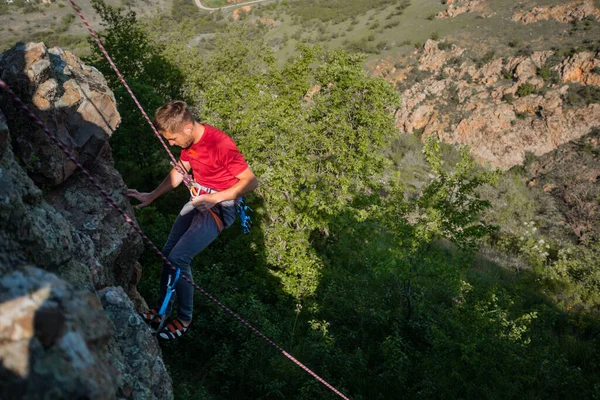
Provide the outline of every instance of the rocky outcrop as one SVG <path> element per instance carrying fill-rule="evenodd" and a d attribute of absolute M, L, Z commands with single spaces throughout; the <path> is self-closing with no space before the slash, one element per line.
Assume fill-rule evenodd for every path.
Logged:
<path fill-rule="evenodd" d="M 396 112 L 397 125 L 401 133 L 419 132 L 425 135 L 434 134 L 446 142 L 470 145 L 473 157 L 481 163 L 505 169 L 522 164 L 527 151 L 539 156 L 556 149 L 560 145 L 589 133 L 593 127 L 600 126 L 600 104 L 593 103 L 575 107 L 569 105 L 570 87 L 574 82 L 581 85 L 596 85 L 598 76 L 595 72 L 600 62 L 600 55 L 589 52 L 577 53 L 551 65 L 549 61 L 555 52 L 547 51 L 505 58 L 491 58 L 484 63 L 470 59 L 462 49 L 446 45 L 440 51 L 438 42 L 428 40 L 421 51 L 414 55 L 414 64 L 402 69 L 390 66 L 391 62 L 381 63 L 375 73 L 394 83 L 403 86 L 402 105 Z M 428 75 L 411 84 L 404 85 L 404 81 L 415 75 L 415 71 L 426 71 Z M 551 74 L 555 74 L 555 82 L 551 83 L 549 78 Z M 547 77 L 540 73 L 543 68 Z"/>
<path fill-rule="evenodd" d="M 55 275 L 30 266 L 21 266 L 0 277 L 0 394 L 3 399 L 31 399 L 54 398 L 116 399 L 120 377 L 113 363 L 109 345 L 112 326 L 104 312 L 97 296 L 90 291 L 77 291 Z"/>
<path fill-rule="evenodd" d="M 600 239 L 600 205 L 599 201 L 600 197 L 600 129 L 594 129 L 591 133 L 581 138 L 560 146 L 555 150 L 539 158 L 525 168 L 528 175 L 528 185 L 541 187 L 547 193 L 552 196 L 563 214 L 570 229 L 581 242 L 593 242 Z"/>
<path fill-rule="evenodd" d="M 233 20 L 239 20 L 242 16 L 243 15 L 250 12 L 252 10 L 252 6 L 243 6 L 234 10 L 232 16 Z"/>
<path fill-rule="evenodd" d="M 0 70 L 5 81 L 10 83 L 11 87 L 35 107 L 43 122 L 55 130 L 60 140 L 67 145 L 76 158 L 85 165 L 95 160 L 106 145 L 108 138 L 120 121 L 113 95 L 102 76 L 96 69 L 86 66 L 77 58 L 69 52 L 63 52 L 60 48 L 48 49 L 42 43 L 18 44 L 0 56 Z M 13 148 L 16 155 L 23 161 L 28 173 L 37 184 L 57 185 L 62 183 L 75 171 L 75 167 L 56 146 L 47 146 L 49 142 L 42 130 L 33 129 L 25 139 L 17 135 L 13 139 Z M 7 103 L 5 113 L 12 123 L 27 124 L 23 118 L 18 118 L 13 106 Z"/>
<path fill-rule="evenodd" d="M 419 59 L 418 70 L 437 71 L 450 59 L 454 57 L 460 57 L 465 50 L 454 45 L 450 50 L 440 50 L 438 47 L 438 42 L 433 40 L 427 40 L 424 45 L 422 53 Z"/>
<path fill-rule="evenodd" d="M 562 23 L 570 23 L 588 18 L 596 19 L 600 19 L 600 9 L 596 8 L 593 0 L 576 0 L 565 4 L 561 4 L 553 6 L 537 6 L 528 11 L 521 11 L 514 13 L 511 20 L 525 24 L 529 24 L 544 20 L 548 20 L 552 19 Z"/>
<path fill-rule="evenodd" d="M 600 71 L 600 53 L 595 55 L 591 52 L 585 51 L 586 52 L 577 53 L 566 59 L 558 66 L 555 69 L 559 72 L 563 82 L 576 82 L 585 85 L 591 85 L 600 86 L 600 73 L 595 71 Z"/>
<path fill-rule="evenodd" d="M 129 214 L 134 214 L 124 194 L 126 189 L 121 177 L 113 166 L 108 139 L 120 121 L 114 97 L 101 74 L 94 68 L 86 66 L 75 56 L 58 48 L 48 49 L 41 43 L 32 43 L 25 45 L 18 45 L 3 54 L 0 59 L 0 72 L 2 77 L 22 99 L 30 103 L 45 124 L 56 132 L 57 136 Z M 78 244 L 77 259 L 82 260 L 92 277 L 91 281 L 96 290 L 107 286 L 124 285 L 138 306 L 143 306 L 143 301 L 135 289 L 136 261 L 143 249 L 141 239 L 127 226 L 122 223 L 122 217 L 100 197 L 97 191 L 81 173 L 75 173 L 75 168 L 59 148 L 48 139 L 45 133 L 30 122 L 26 115 L 6 98 L 1 105 L 11 131 L 11 149 L 37 187 L 44 188 L 44 201 L 59 215 L 73 226 L 72 242 Z M 38 260 L 32 259 L 32 263 L 44 267 Z"/>
<path fill-rule="evenodd" d="M 96 188 L 90 185 L 36 125 L 2 93 L 0 102 L 0 398 L 38 399 L 52 394 L 53 398 L 134 399 L 172 399 L 170 379 L 162 363 L 158 346 L 136 312 L 146 306 L 135 288 L 141 272 L 137 260 L 142 251 L 142 242 L 111 206 L 104 203 Z M 0 56 L 0 75 L 89 170 L 94 177 L 130 216 L 134 212 L 124 194 L 126 188 L 112 161 L 107 141 L 119 122 L 113 95 L 99 72 L 82 64 L 78 58 L 57 48 L 48 49 L 41 43 L 15 46 Z"/>
<path fill-rule="evenodd" d="M 150 333 L 145 324 L 138 316 L 132 313 L 134 305 L 121 287 L 108 287 L 98 292 L 103 309 L 114 327 L 112 346 L 118 347 L 118 351 L 114 352 L 112 363 L 121 375 L 120 390 L 126 398 L 137 399 L 147 399 L 160 400 L 173 398 L 171 380 L 167 372 L 161 356 L 161 352 L 156 340 Z"/>
<path fill-rule="evenodd" d="M 486 0 L 447 0 L 446 4 L 449 6 L 445 10 L 440 12 L 436 15 L 436 18 L 452 18 L 465 13 L 474 12 L 484 12 L 486 4 Z"/>

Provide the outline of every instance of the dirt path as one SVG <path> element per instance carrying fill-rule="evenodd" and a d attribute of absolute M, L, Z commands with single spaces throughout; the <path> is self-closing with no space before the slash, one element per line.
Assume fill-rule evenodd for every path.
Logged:
<path fill-rule="evenodd" d="M 272 0 L 256 0 L 240 3 L 233 4 L 221 7 L 214 8 L 206 7 L 202 5 L 201 0 L 194 0 L 196 4 L 200 9 L 208 11 L 213 11 L 226 9 L 240 7 L 253 4 L 269 1 L 274 1 Z"/>

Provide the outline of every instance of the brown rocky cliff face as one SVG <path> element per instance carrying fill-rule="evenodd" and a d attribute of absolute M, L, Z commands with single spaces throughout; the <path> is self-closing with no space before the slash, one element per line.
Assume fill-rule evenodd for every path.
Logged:
<path fill-rule="evenodd" d="M 576 21 L 580 21 L 586 18 L 600 19 L 600 9 L 596 8 L 593 0 L 576 0 L 567 3 L 553 6 L 539 6 L 527 11 L 519 11 L 512 15 L 512 20 L 525 24 L 529 24 L 537 22 L 541 20 L 547 20 L 552 19 L 564 23 L 570 23 Z"/>
<path fill-rule="evenodd" d="M 600 129 L 594 129 L 591 133 L 581 138 L 560 146 L 553 151 L 539 158 L 525 168 L 528 175 L 528 184 L 532 186 L 539 185 L 548 194 L 552 196 L 565 216 L 566 222 L 571 230 L 581 242 L 591 242 L 600 240 Z"/>
<path fill-rule="evenodd" d="M 139 275 L 138 258 L 142 251 L 142 242 L 123 220 L 63 155 L 61 151 L 5 95 L 0 94 L 0 399 L 37 399 L 50 392 L 57 398 L 126 399 L 172 399 L 171 381 L 162 362 L 160 351 L 155 339 L 135 311 L 146 306 L 135 288 Z M 47 49 L 42 43 L 17 46 L 0 55 L 0 75 L 88 169 L 113 198 L 132 216 L 134 212 L 124 194 L 126 188 L 112 161 L 107 140 L 120 121 L 113 95 L 99 72 L 85 65 L 75 56 L 58 48 Z"/>
<path fill-rule="evenodd" d="M 410 133 L 420 129 L 424 135 L 434 134 L 446 142 L 470 145 L 473 157 L 481 163 L 505 169 L 522 164 L 527 151 L 540 156 L 571 140 L 576 139 L 590 132 L 592 128 L 600 125 L 600 104 L 592 104 L 582 107 L 571 107 L 566 104 L 565 98 L 569 90 L 568 82 L 576 82 L 582 85 L 595 85 L 600 77 L 594 69 L 600 62 L 600 55 L 587 52 L 577 53 L 552 67 L 550 72 L 557 74 L 558 84 L 548 84 L 536 73 L 552 55 L 553 51 L 535 52 L 528 56 L 518 56 L 492 59 L 480 66 L 466 57 L 461 57 L 464 49 L 454 46 L 440 51 L 438 42 L 428 40 L 421 51 L 414 55 L 418 65 L 399 70 L 384 62 L 374 72 L 392 82 L 403 84 L 402 105 L 396 114 L 397 124 L 401 133 Z M 518 96 L 519 88 L 526 84 L 541 93 Z M 403 81 L 420 73 L 425 75 L 412 85 L 404 85 Z"/>
<path fill-rule="evenodd" d="M 437 14 L 435 18 L 453 18 L 457 16 L 465 13 L 474 12 L 482 12 L 486 10 L 487 6 L 487 0 L 449 0 L 445 3 L 448 5 L 447 9 Z"/>

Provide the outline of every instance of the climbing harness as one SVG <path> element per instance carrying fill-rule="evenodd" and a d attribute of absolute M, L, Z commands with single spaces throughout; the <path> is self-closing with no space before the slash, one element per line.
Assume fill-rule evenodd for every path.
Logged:
<path fill-rule="evenodd" d="M 199 196 L 201 193 L 203 191 L 209 194 L 212 193 L 216 192 L 216 190 L 206 187 L 202 185 L 195 181 L 192 181 L 190 186 L 189 188 L 190 194 L 192 199 Z"/>
<path fill-rule="evenodd" d="M 51 141 L 57 145 L 66 156 L 84 175 L 89 181 L 100 193 L 103 198 L 118 212 L 122 215 L 125 220 L 134 230 L 166 264 L 172 271 L 176 271 L 176 267 L 165 257 L 155 244 L 151 241 L 134 221 L 116 202 L 106 191 L 91 174 L 70 152 L 67 148 L 45 125 L 31 110 L 8 86 L 0 77 L 0 86 L 12 99 L 20 108 L 26 112 L 31 120 L 44 131 Z M 287 358 L 324 385 L 340 397 L 347 400 L 349 399 L 338 390 L 274 342 L 252 325 L 199 286 L 183 274 L 183 279 L 218 306 L 276 349 Z"/>
<path fill-rule="evenodd" d="M 248 234 L 252 226 L 252 223 L 250 214 L 253 210 L 245 204 L 245 197 L 240 197 L 239 199 L 222 202 L 216 205 L 219 211 L 219 217 L 210 208 L 209 211 L 214 217 L 220 232 L 224 229 L 224 220 L 222 210 L 222 206 L 231 202 L 235 205 L 236 213 L 239 216 L 243 233 Z M 190 186 L 191 201 L 192 200 L 203 192 L 208 193 L 208 194 L 217 192 L 217 190 L 210 188 L 204 186 L 193 180 Z"/>
<path fill-rule="evenodd" d="M 168 280 L 166 293 L 162 304 L 158 312 L 158 315 L 160 319 L 159 325 L 155 332 L 157 336 L 162 329 L 167 316 L 166 313 L 169 303 L 173 294 L 175 290 L 175 286 L 180 276 L 180 269 L 177 267 L 174 277 L 170 274 Z"/>

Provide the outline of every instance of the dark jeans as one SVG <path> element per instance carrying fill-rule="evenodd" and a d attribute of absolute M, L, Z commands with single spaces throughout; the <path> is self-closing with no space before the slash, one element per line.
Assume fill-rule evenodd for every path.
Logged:
<path fill-rule="evenodd" d="M 178 301 L 177 316 L 184 321 L 192 319 L 194 289 L 189 283 L 185 281 L 184 276 L 193 282 L 190 264 L 193 258 L 212 242 L 220 233 L 216 222 L 210 211 L 200 212 L 188 202 L 181 210 L 171 230 L 167 241 L 162 250 L 164 254 L 173 266 L 181 270 L 181 275 L 175 286 L 175 293 Z M 236 217 L 235 205 L 239 199 L 220 203 L 212 209 L 218 217 L 222 215 L 225 229 L 232 225 Z M 165 262 L 162 272 L 160 286 L 160 293 L 158 301 L 158 309 L 162 304 L 166 292 L 169 275 L 175 273 Z M 165 315 L 170 315 L 175 295 L 172 296 Z M 218 212 L 221 207 L 222 213 Z"/>

